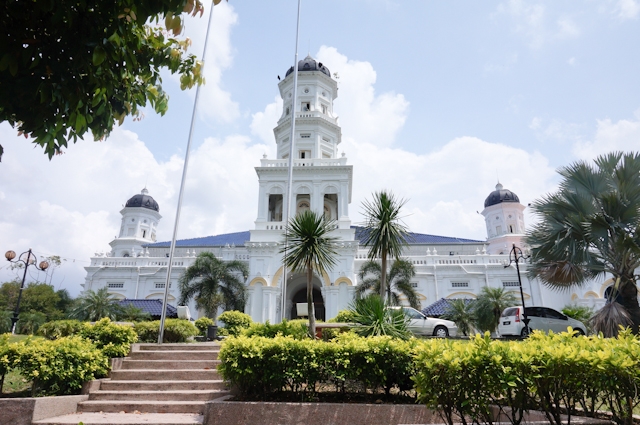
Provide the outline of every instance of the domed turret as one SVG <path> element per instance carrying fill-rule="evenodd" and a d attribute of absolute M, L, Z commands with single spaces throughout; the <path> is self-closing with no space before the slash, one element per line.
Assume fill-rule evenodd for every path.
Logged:
<path fill-rule="evenodd" d="M 496 186 L 494 191 L 490 193 L 488 197 L 484 200 L 484 206 L 485 208 L 505 202 L 512 202 L 519 203 L 520 201 L 517 195 L 511 191 L 503 188 L 502 184 L 498 183 Z"/>
<path fill-rule="evenodd" d="M 309 55 L 305 59 L 298 61 L 298 72 L 307 71 L 319 71 L 325 74 L 331 78 L 331 74 L 329 69 L 320 62 L 318 62 Z M 292 65 L 286 73 L 285 78 L 289 75 L 294 72 L 294 68 Z"/>
<path fill-rule="evenodd" d="M 141 192 L 141 194 L 137 194 L 132 197 L 126 202 L 125 207 L 138 207 L 150 209 L 159 212 L 159 207 L 158 203 L 154 199 L 154 198 L 148 195 L 148 191 L 145 187 Z"/>

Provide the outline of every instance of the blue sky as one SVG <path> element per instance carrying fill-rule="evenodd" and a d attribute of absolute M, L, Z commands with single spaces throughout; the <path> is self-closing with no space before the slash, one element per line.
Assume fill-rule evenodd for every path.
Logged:
<path fill-rule="evenodd" d="M 525 205 L 556 187 L 558 167 L 612 150 L 631 150 L 640 147 L 640 54 L 635 46 L 640 38 L 640 4 L 637 0 L 448 2 L 383 0 L 303 0 L 299 49 L 300 60 L 310 53 L 339 75 L 339 96 L 335 105 L 343 131 L 342 149 L 354 167 L 354 193 L 350 211 L 353 223 L 359 223 L 360 204 L 372 191 L 387 188 L 408 199 L 406 223 L 416 232 L 480 239 L 486 238 L 483 218 L 476 213 L 498 179 L 518 194 Z M 161 207 L 160 239 L 170 239 L 189 122 L 195 91 L 180 92 L 176 78 L 166 74 L 163 86 L 171 96 L 169 111 L 163 118 L 148 110 L 141 121 L 128 120 L 106 141 L 94 144 L 89 137 L 50 162 L 6 124 L 0 125 L 0 137 L 6 150 L 0 170 L 0 250 L 33 250 L 44 255 L 59 254 L 68 260 L 56 271 L 52 282 L 77 294 L 89 256 L 109 249 L 108 243 L 118 231 L 122 204 L 146 185 Z M 186 238 L 251 229 L 257 212 L 257 180 L 254 170 L 263 154 L 273 157 L 275 149 L 271 131 L 281 111 L 276 80 L 293 64 L 296 1 L 244 2 L 233 0 L 214 7 L 214 20 L 206 66 L 207 85 L 203 87 L 179 237 Z M 192 52 L 201 56 L 207 15 L 186 21 L 186 35 L 193 39 Z M 6 268 L 0 269 L 0 279 L 13 276 Z"/>

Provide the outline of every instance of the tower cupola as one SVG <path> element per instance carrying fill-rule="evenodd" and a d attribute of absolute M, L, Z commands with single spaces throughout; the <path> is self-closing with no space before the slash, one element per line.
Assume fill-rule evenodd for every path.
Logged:
<path fill-rule="evenodd" d="M 122 216 L 119 236 L 110 243 L 112 250 L 112 256 L 121 257 L 137 256 L 142 254 L 143 245 L 156 242 L 156 233 L 158 224 L 161 217 L 159 213 L 159 206 L 153 197 L 149 195 L 149 191 L 145 187 L 140 194 L 137 194 L 128 199 L 124 207 L 120 212 Z"/>
<path fill-rule="evenodd" d="M 521 204 L 518 196 L 510 190 L 504 188 L 502 184 L 498 182 L 494 190 L 487 197 L 484 202 L 484 209 L 481 214 L 485 217 L 485 221 L 487 232 L 487 241 L 489 242 L 488 253 L 493 254 L 507 253 L 514 242 L 517 246 L 522 247 L 522 238 L 525 232 L 525 226 L 523 213 L 525 206 Z"/>

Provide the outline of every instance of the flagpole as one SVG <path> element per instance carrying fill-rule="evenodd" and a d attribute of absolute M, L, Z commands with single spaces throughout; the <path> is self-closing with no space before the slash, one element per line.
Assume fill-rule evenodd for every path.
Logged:
<path fill-rule="evenodd" d="M 293 98 L 291 108 L 292 112 L 291 125 L 288 169 L 287 192 L 285 211 L 285 229 L 289 228 L 288 227 L 291 213 L 292 199 L 292 192 L 294 156 L 295 130 L 297 98 L 298 62 L 298 51 L 299 29 L 300 20 L 301 0 L 298 0 L 297 21 L 296 29 L 294 67 L 293 78 Z M 283 277 L 281 301 L 281 320 L 285 320 L 286 297 L 287 275 L 287 267 L 283 257 Z M 285 237 L 284 257 L 286 257 L 288 245 L 287 231 L 285 230 Z"/>
<path fill-rule="evenodd" d="M 158 339 L 158 344 L 162 344 L 165 326 L 167 302 L 174 255 L 177 237 L 178 228 L 185 185 L 188 166 L 192 139 L 195 125 L 195 121 L 200 90 L 202 84 L 197 84 L 196 91 L 186 150 L 180 187 L 175 219 L 172 239 L 170 247 L 168 262 L 167 273 L 165 282 L 163 302 L 160 323 Z M 201 75 L 204 75 L 205 60 L 209 35 L 213 13 L 213 4 L 212 4 L 206 32 L 202 58 Z"/>

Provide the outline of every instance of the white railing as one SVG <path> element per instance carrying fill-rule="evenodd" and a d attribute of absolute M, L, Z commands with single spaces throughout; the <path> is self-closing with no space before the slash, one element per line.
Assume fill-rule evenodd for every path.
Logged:
<path fill-rule="evenodd" d="M 346 156 L 341 158 L 322 158 L 298 159 L 294 159 L 294 167 L 315 166 L 343 166 L 347 165 L 347 160 Z M 261 159 L 261 167 L 288 167 L 289 159 Z"/>

